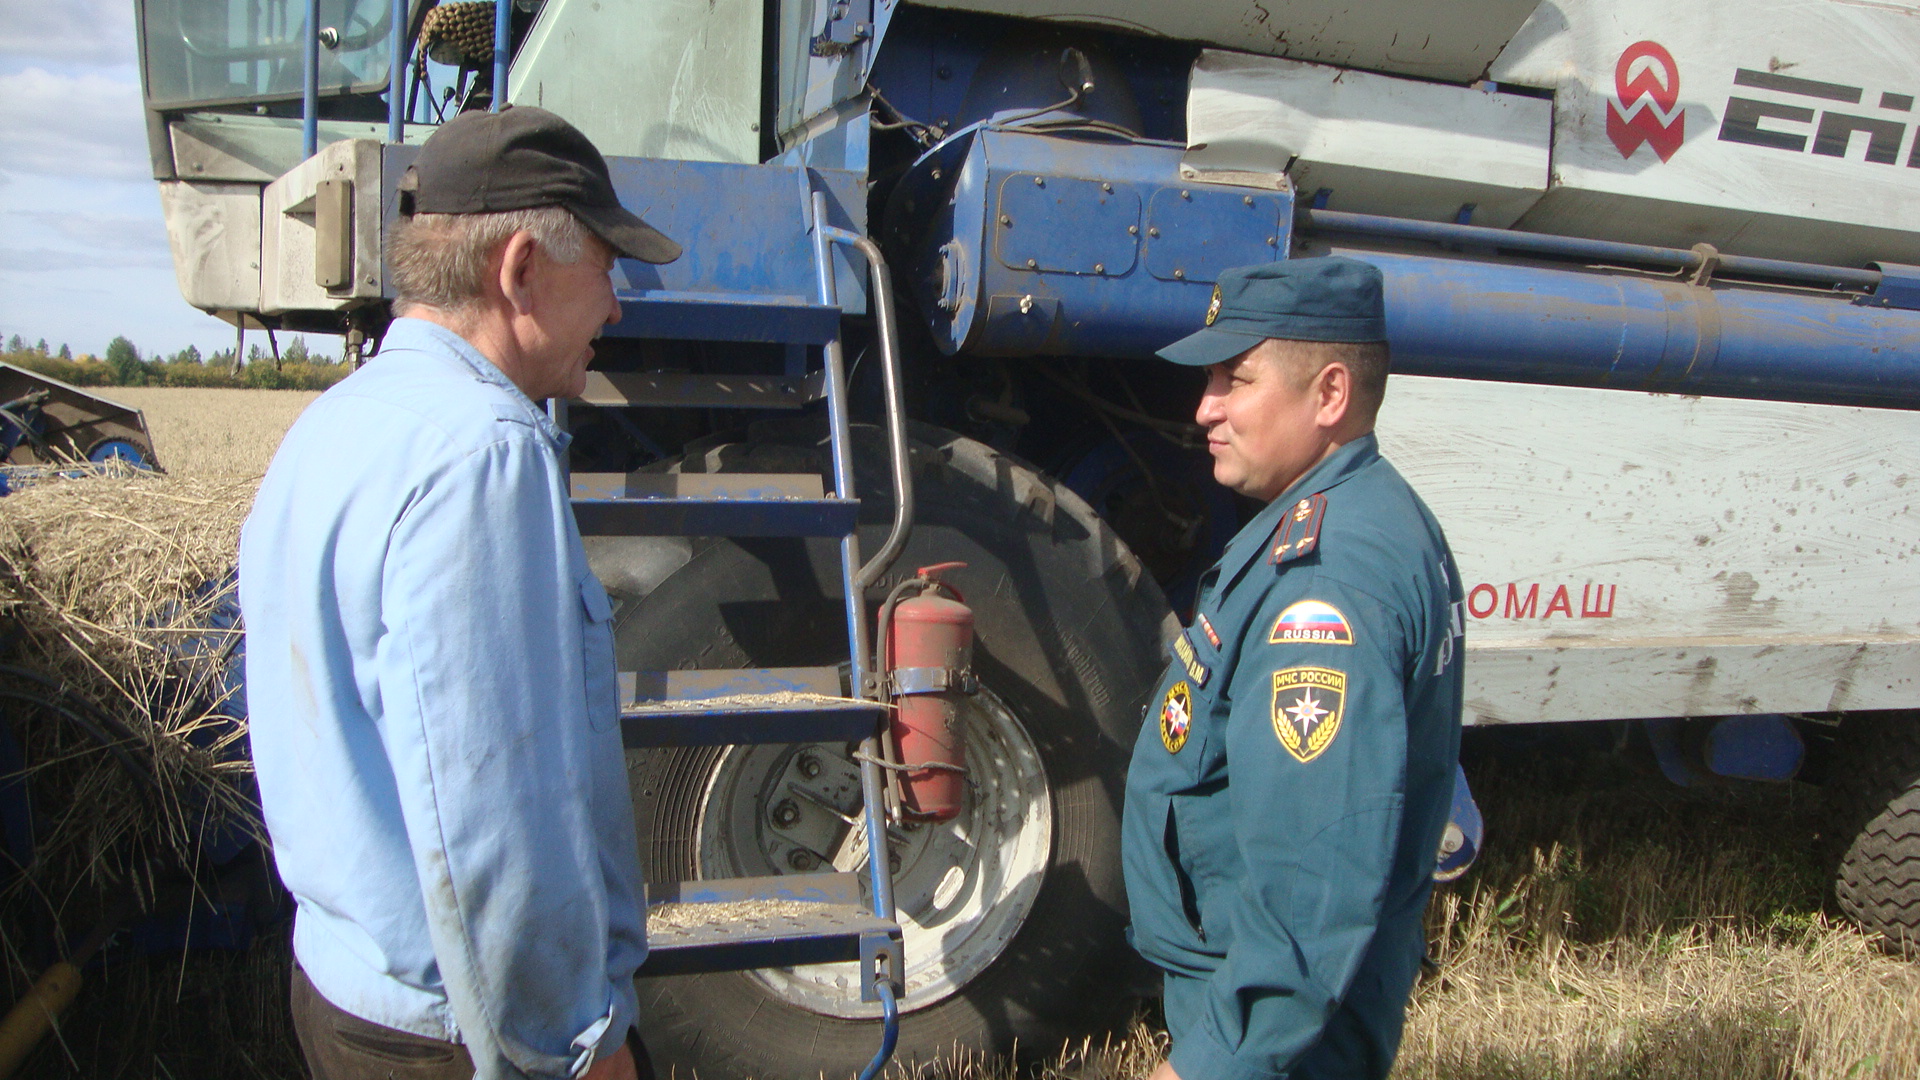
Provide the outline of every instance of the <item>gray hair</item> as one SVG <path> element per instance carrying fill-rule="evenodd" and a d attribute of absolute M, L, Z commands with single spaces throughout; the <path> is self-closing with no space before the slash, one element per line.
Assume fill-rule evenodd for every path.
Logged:
<path fill-rule="evenodd" d="M 388 237 L 387 256 L 397 297 L 398 311 L 417 304 L 455 312 L 471 307 L 484 293 L 484 277 L 492 251 L 520 230 L 530 233 L 538 246 L 553 262 L 576 264 L 584 253 L 587 230 L 569 211 L 559 205 L 501 212 L 457 214 L 422 213 L 401 221 Z"/>

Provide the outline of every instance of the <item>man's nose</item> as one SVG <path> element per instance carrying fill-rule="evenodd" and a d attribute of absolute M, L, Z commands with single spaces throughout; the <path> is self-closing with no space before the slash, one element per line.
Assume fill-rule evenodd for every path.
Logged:
<path fill-rule="evenodd" d="M 1209 427 L 1223 418 L 1223 401 L 1221 395 L 1215 394 L 1210 387 L 1202 394 L 1196 408 L 1195 421 L 1202 426 Z"/>
<path fill-rule="evenodd" d="M 612 325 L 618 323 L 624 314 L 619 299 L 609 279 L 607 291 L 608 310 L 604 325 Z"/>

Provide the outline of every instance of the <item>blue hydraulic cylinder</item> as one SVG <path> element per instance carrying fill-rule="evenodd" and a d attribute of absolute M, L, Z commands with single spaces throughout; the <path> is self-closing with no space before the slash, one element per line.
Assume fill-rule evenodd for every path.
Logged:
<path fill-rule="evenodd" d="M 1663 277 L 1578 272 L 1533 266 L 1341 248 L 1334 250 L 1376 263 L 1385 275 L 1389 329 L 1395 372 L 1709 395 L 1900 407 L 1920 407 L 1920 311 L 1854 305 L 1844 296 L 1757 288 L 1696 286 Z"/>

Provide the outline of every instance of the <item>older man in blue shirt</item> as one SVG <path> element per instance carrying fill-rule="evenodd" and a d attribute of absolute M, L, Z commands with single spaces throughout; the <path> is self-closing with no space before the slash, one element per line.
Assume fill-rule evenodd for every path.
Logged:
<path fill-rule="evenodd" d="M 275 455 L 241 539 L 240 566 L 254 760 L 279 872 L 296 900 L 294 1010 L 300 1043 L 317 1080 L 559 1077 L 631 1080 L 637 1067 L 626 1041 L 638 1011 L 632 977 L 646 955 L 641 877 L 618 723 L 610 603 L 588 567 L 570 507 L 563 457 L 568 441 L 537 403 L 581 393 L 595 335 L 620 317 L 608 276 L 616 255 L 665 263 L 679 248 L 618 205 L 603 159 L 582 134 L 550 112 L 520 108 L 460 117 L 438 130 L 400 184 L 403 219 L 388 247 L 399 312 L 376 359 L 307 408 Z"/>

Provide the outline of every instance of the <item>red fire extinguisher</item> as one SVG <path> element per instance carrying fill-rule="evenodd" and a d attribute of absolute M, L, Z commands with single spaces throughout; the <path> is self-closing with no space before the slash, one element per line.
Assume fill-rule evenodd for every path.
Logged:
<path fill-rule="evenodd" d="M 880 629 L 887 694 L 895 704 L 889 729 L 898 767 L 902 814 L 918 820 L 947 821 L 957 817 L 965 805 L 965 738 L 959 706 L 978 687 L 971 670 L 973 614 L 957 590 L 938 579 L 942 572 L 965 567 L 965 563 L 945 563 L 918 569 L 915 576 L 895 587 L 880 613 Z"/>

